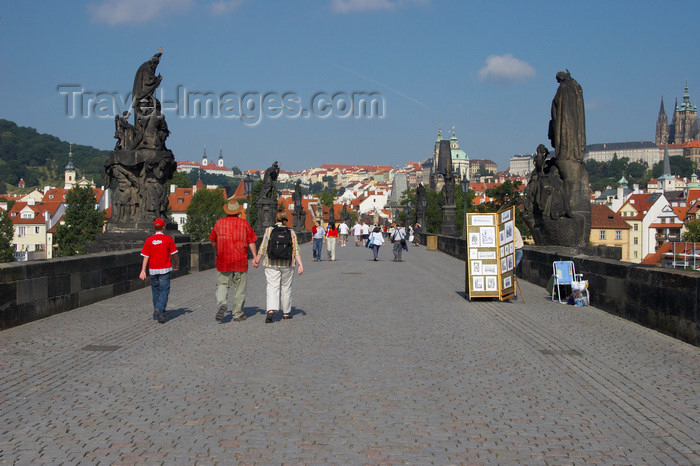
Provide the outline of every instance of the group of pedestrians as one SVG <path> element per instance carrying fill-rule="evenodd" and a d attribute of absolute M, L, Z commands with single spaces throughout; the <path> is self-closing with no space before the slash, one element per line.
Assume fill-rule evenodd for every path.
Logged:
<path fill-rule="evenodd" d="M 281 320 L 291 319 L 292 284 L 295 266 L 298 276 L 304 272 L 296 234 L 293 229 L 287 227 L 288 216 L 284 210 L 276 212 L 276 225 L 266 228 L 259 251 L 256 247 L 257 236 L 245 217 L 245 209 L 242 203 L 229 199 L 222 207 L 226 215 L 216 222 L 209 235 L 216 257 L 216 309 L 215 320 L 220 323 L 226 315 L 229 289 L 233 286 L 232 319 L 235 323 L 248 319 L 243 311 L 246 294 L 248 263 L 248 251 L 253 256 L 252 264 L 256 269 L 261 263 L 265 268 L 266 290 L 266 323 L 274 322 L 276 312 L 282 311 Z M 343 220 L 338 227 L 331 221 L 325 230 L 318 219 L 312 229 L 313 249 L 313 261 L 321 261 L 322 247 L 325 242 L 329 262 L 336 260 L 336 246 L 346 247 L 349 233 L 354 234 L 356 247 L 363 245 L 372 249 L 374 261 L 378 261 L 379 250 L 385 243 L 385 233 L 393 245 L 394 261 L 402 262 L 402 252 L 407 249 L 407 233 L 405 228 L 394 223 L 390 230 L 383 232 L 379 226 L 369 227 L 366 222 L 356 222 L 351 230 Z M 169 295 L 171 272 L 178 270 L 177 248 L 172 238 L 164 233 L 165 221 L 159 217 L 154 222 L 155 233 L 146 240 L 141 252 L 143 259 L 139 277 L 144 281 L 149 274 L 152 291 L 153 309 L 153 319 L 161 323 L 166 322 L 166 309 Z"/>
<path fill-rule="evenodd" d="M 322 261 L 322 254 L 323 244 L 326 243 L 327 257 L 329 261 L 336 261 L 336 247 L 347 247 L 347 240 L 350 230 L 345 221 L 342 221 L 340 225 L 336 226 L 335 222 L 330 222 L 325 229 L 321 225 L 321 221 L 317 220 L 312 228 L 312 238 L 313 244 L 312 249 L 314 262 Z"/>
<path fill-rule="evenodd" d="M 258 252 L 256 246 L 257 236 L 245 218 L 245 209 L 242 203 L 229 199 L 222 207 L 226 216 L 219 219 L 211 230 L 209 237 L 216 256 L 216 321 L 221 322 L 226 314 L 229 289 L 233 286 L 234 292 L 232 303 L 232 319 L 235 323 L 247 320 L 243 310 L 246 294 L 248 263 L 248 250 L 253 257 L 252 264 L 256 269 L 262 263 L 265 268 L 267 309 L 265 323 L 274 323 L 275 314 L 281 310 L 283 320 L 291 319 L 292 283 L 295 265 L 299 276 L 304 272 L 295 231 L 286 226 L 288 218 L 285 211 L 277 211 L 275 225 L 266 229 Z M 145 281 L 147 268 L 150 276 L 154 307 L 153 318 L 160 323 L 166 322 L 166 309 L 170 288 L 170 275 L 173 270 L 178 270 L 177 249 L 171 237 L 163 233 L 165 223 L 163 219 L 155 219 L 154 224 L 155 234 L 147 239 L 142 249 L 142 267 L 139 277 Z"/>

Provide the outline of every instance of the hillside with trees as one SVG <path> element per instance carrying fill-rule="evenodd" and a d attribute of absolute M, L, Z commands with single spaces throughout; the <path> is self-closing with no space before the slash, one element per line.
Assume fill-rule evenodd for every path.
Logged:
<path fill-rule="evenodd" d="M 78 177 L 84 176 L 88 179 L 93 179 L 96 185 L 100 185 L 103 164 L 109 155 L 109 151 L 100 150 L 93 147 L 73 144 L 72 149 L 69 143 L 51 135 L 39 133 L 33 128 L 19 126 L 11 121 L 0 119 L 0 185 L 5 189 L 4 183 L 15 187 L 22 177 L 28 187 L 38 187 L 46 185 L 61 186 L 63 181 L 65 167 L 68 161 L 69 148 L 72 152 L 73 161 L 77 171 Z"/>

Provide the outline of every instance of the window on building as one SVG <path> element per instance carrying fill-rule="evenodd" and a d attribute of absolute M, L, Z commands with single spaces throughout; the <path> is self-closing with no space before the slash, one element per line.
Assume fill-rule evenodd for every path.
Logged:
<path fill-rule="evenodd" d="M 41 232 L 40 229 L 41 231 L 40 227 L 35 227 L 35 234 L 39 234 Z"/>
<path fill-rule="evenodd" d="M 638 252 L 636 251 L 634 251 L 634 255 L 633 253 L 634 258 L 638 258 Z"/>
<path fill-rule="evenodd" d="M 600 238 L 600 240 L 605 240 L 606 238 L 606 232 L 605 230 L 601 230 L 599 234 Z"/>
<path fill-rule="evenodd" d="M 26 236 L 26 227 L 21 226 L 23 227 L 18 227 L 18 237 L 22 237 Z"/>
<path fill-rule="evenodd" d="M 638 224 L 634 224 L 634 231 L 638 231 Z"/>
<path fill-rule="evenodd" d="M 186 217 L 182 216 L 184 217 L 180 217 L 180 222 L 178 222 L 182 225 L 184 225 L 186 222 Z"/>
<path fill-rule="evenodd" d="M 615 235 L 615 239 L 617 240 L 621 240 L 622 238 L 622 232 L 620 230 L 616 230 Z"/>
<path fill-rule="evenodd" d="M 24 212 L 21 214 L 21 218 L 26 219 L 30 219 L 34 218 L 34 216 L 32 212 Z"/>
<path fill-rule="evenodd" d="M 636 237 L 633 239 L 633 243 L 634 245 L 638 245 L 638 237 Z"/>

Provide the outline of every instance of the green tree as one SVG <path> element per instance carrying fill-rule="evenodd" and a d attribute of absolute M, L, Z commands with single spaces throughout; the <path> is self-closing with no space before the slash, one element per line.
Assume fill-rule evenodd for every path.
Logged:
<path fill-rule="evenodd" d="M 0 209 L 0 262 L 10 262 L 14 260 L 14 249 L 12 241 L 14 234 L 14 226 L 7 212 Z"/>
<path fill-rule="evenodd" d="M 683 241 L 690 242 L 700 242 L 700 220 L 695 220 L 686 223 L 685 227 L 688 231 L 685 232 L 682 237 Z"/>
<path fill-rule="evenodd" d="M 329 207 L 333 206 L 335 197 L 337 193 L 337 189 L 333 188 L 319 193 L 318 194 L 319 199 L 324 206 Z"/>
<path fill-rule="evenodd" d="M 171 180 L 169 180 L 167 188 L 168 192 L 170 191 L 170 185 L 174 185 L 179 188 L 188 188 L 192 187 L 192 183 L 190 179 L 186 173 L 179 171 L 175 171 Z"/>
<path fill-rule="evenodd" d="M 71 256 L 85 253 L 85 245 L 94 241 L 96 237 L 102 230 L 105 218 L 104 212 L 97 210 L 95 194 L 91 188 L 87 187 L 82 188 L 77 187 L 69 191 L 66 198 L 65 224 L 58 226 L 56 230 L 57 256 Z"/>
<path fill-rule="evenodd" d="M 682 156 L 670 156 L 669 159 L 671 171 L 671 174 L 682 177 L 690 177 L 694 170 L 694 165 L 692 161 Z M 652 169 L 653 177 L 658 179 L 663 173 L 663 160 L 653 165 Z"/>
<path fill-rule="evenodd" d="M 189 235 L 192 241 L 206 241 L 216 221 L 224 215 L 223 208 L 225 201 L 224 191 L 220 188 L 213 190 L 199 189 L 193 196 L 190 204 L 187 209 L 187 221 L 184 226 L 185 233 Z"/>

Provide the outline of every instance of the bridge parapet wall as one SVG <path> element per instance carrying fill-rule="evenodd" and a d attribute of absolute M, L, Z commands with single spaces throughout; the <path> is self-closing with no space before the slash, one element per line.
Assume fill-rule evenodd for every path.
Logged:
<path fill-rule="evenodd" d="M 585 280 L 589 280 L 589 289 L 592 305 L 598 308 L 700 347 L 700 272 L 644 266 L 620 261 L 618 248 L 575 248 L 526 246 L 518 272 L 520 278 L 545 288 L 552 274 L 552 263 L 558 260 L 573 260 L 577 273 L 583 274 Z M 464 260 L 466 256 L 465 240 L 438 235 L 438 250 Z"/>
<path fill-rule="evenodd" d="M 142 281 L 138 278 L 142 262 L 139 249 L 95 253 L 78 256 L 55 258 L 50 260 L 0 264 L 0 330 L 23 324 L 136 290 L 149 285 L 149 280 Z M 216 257 L 211 243 L 207 242 L 177 243 L 179 254 L 179 270 L 173 274 L 174 279 L 185 274 L 214 268 L 216 264 Z M 311 232 L 303 232 L 298 234 L 299 243 L 311 241 Z"/>

